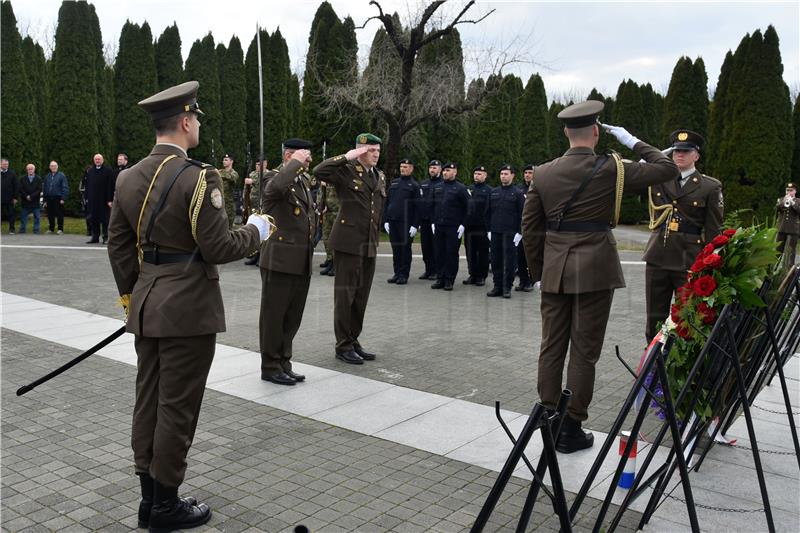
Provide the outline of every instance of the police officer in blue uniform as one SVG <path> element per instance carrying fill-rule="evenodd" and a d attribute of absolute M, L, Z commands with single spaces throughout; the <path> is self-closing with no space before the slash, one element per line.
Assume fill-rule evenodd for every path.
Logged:
<path fill-rule="evenodd" d="M 400 176 L 393 179 L 387 193 L 387 200 L 384 212 L 384 228 L 390 239 L 393 257 L 393 275 L 386 282 L 401 285 L 406 285 L 409 275 L 412 256 L 411 244 L 419 226 L 417 220 L 417 208 L 420 195 L 420 187 L 413 177 L 414 163 L 409 159 L 402 159 L 399 164 Z"/>
<path fill-rule="evenodd" d="M 459 266 L 459 250 L 464 230 L 464 225 L 467 215 L 470 195 L 466 186 L 456 180 L 457 170 L 457 163 L 450 162 L 443 166 L 443 181 L 441 185 L 433 188 L 433 215 L 431 227 L 434 237 L 436 264 L 438 268 L 437 281 L 431 285 L 432 289 L 452 290 Z"/>
<path fill-rule="evenodd" d="M 442 185 L 442 179 L 441 175 L 442 167 L 440 161 L 434 159 L 429 162 L 428 166 L 429 178 L 423 181 L 420 185 L 420 195 L 417 213 L 419 224 L 420 239 L 425 270 L 419 279 L 436 279 L 437 268 L 433 234 L 431 229 L 433 213 L 433 190 Z"/>
<path fill-rule="evenodd" d="M 474 183 L 470 190 L 470 199 L 464 237 L 464 243 L 466 250 L 469 275 L 462 283 L 468 285 L 483 286 L 488 275 L 489 263 L 489 241 L 487 235 L 486 206 L 492 189 L 486 182 L 487 172 L 484 166 L 478 166 L 473 169 L 473 177 Z"/>
<path fill-rule="evenodd" d="M 494 288 L 487 293 L 487 297 L 497 297 L 510 298 L 517 261 L 517 247 L 522 239 L 521 230 L 521 220 L 525 197 L 520 188 L 513 183 L 516 172 L 514 166 L 506 164 L 500 170 L 500 176 L 501 186 L 492 190 L 487 204 L 486 215 L 489 231 L 488 235 L 491 242 L 491 257 Z"/>
<path fill-rule="evenodd" d="M 517 246 L 517 274 L 519 277 L 519 285 L 514 289 L 517 291 L 530 292 L 533 290 L 533 286 L 522 242 Z M 523 170 L 523 182 L 519 186 L 524 196 L 527 192 L 534 178 L 534 164 L 527 164 Z"/>

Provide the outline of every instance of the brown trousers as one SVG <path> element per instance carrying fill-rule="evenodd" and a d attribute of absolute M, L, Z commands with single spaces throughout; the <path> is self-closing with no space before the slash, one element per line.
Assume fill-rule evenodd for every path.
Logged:
<path fill-rule="evenodd" d="M 646 264 L 646 307 L 647 311 L 645 336 L 648 344 L 657 333 L 657 324 L 666 320 L 670 313 L 670 308 L 674 292 L 686 283 L 688 270 L 684 271 L 667 270 Z"/>
<path fill-rule="evenodd" d="M 265 374 L 272 374 L 293 369 L 291 362 L 293 340 L 301 324 L 310 282 L 310 276 L 305 274 L 294 275 L 261 268 L 262 292 L 259 325 L 261 364 L 261 371 Z"/>
<path fill-rule="evenodd" d="M 356 255 L 336 251 L 333 258 L 335 270 L 334 295 L 334 330 L 336 338 L 336 353 L 342 353 L 353 350 L 355 346 L 360 346 L 358 339 L 363 327 L 363 321 L 375 271 L 376 258 Z"/>
<path fill-rule="evenodd" d="M 588 407 L 592 400 L 595 377 L 595 366 L 600 357 L 613 296 L 613 289 L 576 294 L 541 293 L 542 337 L 538 368 L 538 391 L 542 404 L 549 408 L 555 408 L 561 395 L 564 363 L 569 348 L 566 388 L 573 392 L 567 410 L 570 417 L 581 422 L 588 418 Z"/>
<path fill-rule="evenodd" d="M 135 346 L 138 358 L 135 402 L 132 429 L 132 443 L 136 472 L 148 473 L 163 485 L 170 487 L 178 487 L 184 479 L 186 468 L 186 457 L 194 437 L 207 378 L 215 351 L 216 333 L 201 336 L 158 338 L 135 336 Z"/>
<path fill-rule="evenodd" d="M 798 242 L 798 235 L 780 232 L 777 233 L 778 251 L 779 253 L 784 254 L 784 249 L 786 249 L 784 257 L 785 266 L 788 268 L 795 263 L 797 240 Z"/>

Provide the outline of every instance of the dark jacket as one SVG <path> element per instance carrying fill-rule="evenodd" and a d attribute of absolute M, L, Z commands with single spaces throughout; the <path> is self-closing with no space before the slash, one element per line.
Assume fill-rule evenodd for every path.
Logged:
<path fill-rule="evenodd" d="M 384 222 L 390 221 L 403 223 L 407 226 L 419 227 L 417 209 L 420 196 L 420 185 L 410 176 L 399 176 L 394 178 L 388 189 L 386 205 L 384 212 Z"/>
<path fill-rule="evenodd" d="M 67 177 L 62 172 L 58 171 L 55 175 L 49 172 L 44 178 L 43 191 L 43 195 L 45 199 L 53 199 L 66 200 L 69 194 L 69 187 Z"/>
<path fill-rule="evenodd" d="M 98 169 L 93 165 L 87 169 L 85 174 L 86 182 L 87 211 L 91 213 L 95 216 L 101 216 L 108 212 L 108 202 L 111 202 L 114 196 L 112 188 L 113 175 L 110 167 L 103 165 Z"/>
<path fill-rule="evenodd" d="M 488 231 L 496 233 L 521 233 L 521 224 L 522 212 L 524 205 L 525 197 L 520 187 L 513 185 L 503 186 L 492 188 L 486 208 L 486 218 L 488 225 Z"/>
<path fill-rule="evenodd" d="M 20 190 L 19 194 L 22 207 L 27 208 L 40 208 L 40 199 L 43 185 L 42 178 L 35 174 L 33 180 L 29 180 L 28 176 L 26 175 L 20 179 Z"/>
<path fill-rule="evenodd" d="M 469 193 L 465 185 L 455 180 L 450 181 L 443 181 L 442 185 L 433 188 L 433 215 L 431 221 L 434 224 L 444 226 L 455 226 L 464 225 L 466 221 L 469 201 Z"/>
<path fill-rule="evenodd" d="M 471 194 L 468 211 L 467 221 L 465 225 L 485 228 L 487 225 L 486 211 L 487 205 L 492 188 L 485 183 L 477 183 L 473 185 L 470 191 Z"/>
<path fill-rule="evenodd" d="M 433 192 L 436 187 L 441 187 L 443 180 L 441 176 L 437 176 L 437 177 L 424 180 L 420 185 L 420 196 L 417 211 L 417 216 L 420 221 L 431 222 L 433 215 Z"/>
<path fill-rule="evenodd" d="M 17 199 L 19 192 L 19 182 L 17 177 L 15 171 L 9 168 L 8 170 L 0 173 L 2 177 L 2 182 L 0 196 L 0 201 L 5 204 L 11 204 L 13 199 Z"/>

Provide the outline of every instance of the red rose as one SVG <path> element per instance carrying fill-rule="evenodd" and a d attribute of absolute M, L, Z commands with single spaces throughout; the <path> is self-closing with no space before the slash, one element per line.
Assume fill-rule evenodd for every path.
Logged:
<path fill-rule="evenodd" d="M 689 329 L 685 322 L 680 322 L 676 327 L 676 333 L 682 338 L 687 339 L 690 337 L 689 333 Z"/>
<path fill-rule="evenodd" d="M 683 286 L 677 289 L 677 295 L 682 305 L 685 304 L 692 295 L 693 292 L 691 283 L 688 283 Z"/>
<path fill-rule="evenodd" d="M 716 282 L 712 276 L 708 275 L 704 275 L 694 281 L 693 286 L 693 290 L 698 296 L 705 297 L 709 296 L 713 293 L 717 286 Z"/>
<path fill-rule="evenodd" d="M 712 254 L 714 250 L 714 246 L 710 243 L 703 248 L 700 255 L 705 256 Z"/>
<path fill-rule="evenodd" d="M 702 320 L 703 324 L 711 324 L 715 321 L 716 317 L 716 309 L 712 307 L 708 306 L 707 302 L 700 302 L 697 307 L 697 311 Z"/>
<path fill-rule="evenodd" d="M 721 267 L 723 263 L 722 257 L 718 254 L 712 254 L 703 259 L 703 263 L 706 268 L 717 269 Z"/>
<path fill-rule="evenodd" d="M 738 230 L 732 229 L 727 229 L 722 232 L 724 236 L 731 237 L 736 234 L 736 231 Z"/>
<path fill-rule="evenodd" d="M 702 271 L 705 267 L 704 263 L 702 258 L 698 258 L 692 265 L 690 268 L 691 272 L 698 272 Z"/>
<path fill-rule="evenodd" d="M 673 322 L 677 324 L 680 320 L 680 316 L 679 315 L 681 307 L 675 304 L 674 303 L 671 307 L 671 313 L 670 315 Z"/>
<path fill-rule="evenodd" d="M 716 247 L 722 246 L 728 243 L 730 239 L 728 236 L 723 235 L 719 235 L 715 237 L 714 237 L 711 243 L 712 244 Z"/>

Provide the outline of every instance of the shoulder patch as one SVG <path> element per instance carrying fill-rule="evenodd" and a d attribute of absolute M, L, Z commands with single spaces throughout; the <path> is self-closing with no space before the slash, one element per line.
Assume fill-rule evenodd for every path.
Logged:
<path fill-rule="evenodd" d="M 219 188 L 214 188 L 210 194 L 210 198 L 211 204 L 214 208 L 218 209 L 222 208 L 224 203 L 222 193 Z"/>
<path fill-rule="evenodd" d="M 210 165 L 193 159 L 187 158 L 186 161 L 191 164 L 198 167 L 203 168 L 208 168 L 212 166 Z"/>

